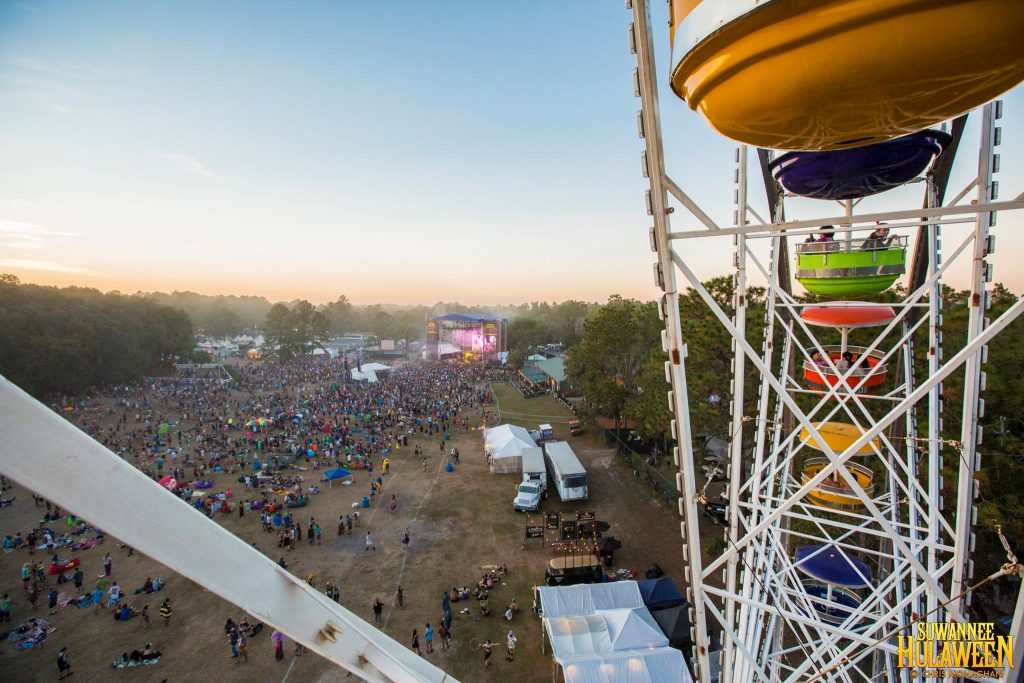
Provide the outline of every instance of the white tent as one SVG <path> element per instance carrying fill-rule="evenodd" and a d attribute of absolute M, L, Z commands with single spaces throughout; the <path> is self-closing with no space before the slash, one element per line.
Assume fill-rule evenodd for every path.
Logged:
<path fill-rule="evenodd" d="M 553 618 L 545 618 L 543 622 L 547 636 L 556 657 L 599 652 L 611 650 L 611 639 L 606 621 L 599 614 Z"/>
<path fill-rule="evenodd" d="M 667 647 L 670 643 L 646 607 L 640 607 L 631 609 L 602 610 L 597 613 L 605 620 L 611 641 L 611 649 L 615 651 L 659 647 Z"/>
<path fill-rule="evenodd" d="M 555 657 L 570 655 L 667 647 L 669 642 L 645 606 L 631 609 L 600 610 L 594 614 L 552 618 L 545 615 L 543 624 Z"/>
<path fill-rule="evenodd" d="M 551 645 L 555 662 L 562 666 L 564 683 L 655 683 L 670 682 L 693 683 L 680 651 L 666 646 L 669 642 L 643 603 L 637 581 L 623 581 L 600 584 L 586 584 L 563 587 L 540 587 L 536 589 L 543 618 L 544 633 Z"/>
<path fill-rule="evenodd" d="M 656 649 L 556 656 L 555 660 L 562 666 L 565 683 L 661 683 L 665 682 L 692 683 L 692 677 L 686 668 L 682 653 L 678 650 L 666 647 Z"/>
<path fill-rule="evenodd" d="M 493 456 L 512 455 L 521 455 L 524 449 L 537 446 L 525 428 L 509 424 L 503 424 L 485 431 L 485 450 Z"/>
<path fill-rule="evenodd" d="M 376 383 L 378 380 L 378 373 L 383 372 L 390 371 L 392 367 L 378 363 L 363 363 L 360 368 L 351 368 L 351 378 L 356 381 L 365 381 L 369 383 Z"/>
<path fill-rule="evenodd" d="M 642 608 L 644 604 L 636 581 L 618 581 L 609 583 L 587 584 L 559 587 L 538 587 L 541 612 L 544 618 L 553 618 L 565 616 L 579 616 L 593 614 L 600 610 L 608 610 Z"/>
<path fill-rule="evenodd" d="M 485 453 L 491 455 L 491 473 L 514 473 L 522 471 L 521 457 L 524 452 L 537 448 L 535 443 L 526 429 L 514 425 L 504 424 L 485 431 L 484 436 Z"/>

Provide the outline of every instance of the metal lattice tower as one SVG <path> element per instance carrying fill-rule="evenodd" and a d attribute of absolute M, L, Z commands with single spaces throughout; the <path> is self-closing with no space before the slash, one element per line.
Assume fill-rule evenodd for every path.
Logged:
<path fill-rule="evenodd" d="M 967 621 L 973 572 L 976 484 L 988 343 L 1024 311 L 1024 299 L 992 321 L 988 316 L 996 212 L 1024 208 L 1024 193 L 1009 201 L 997 201 L 1000 101 L 969 114 L 981 122 L 976 178 L 948 202 L 946 188 L 968 114 L 953 122 L 951 143 L 923 176 L 924 200 L 907 188 L 899 191 L 917 201 L 902 210 L 857 214 L 850 199 L 837 211 L 834 203 L 819 202 L 821 217 L 786 222 L 786 194 L 768 173 L 771 151 L 737 149 L 733 225 L 721 227 L 666 173 L 651 22 L 646 0 L 626 0 L 634 17 L 629 29 L 630 50 L 637 56 L 633 93 L 642 100 L 637 126 L 644 142 L 643 171 L 651 186 L 646 195 L 660 304 L 673 432 L 687 586 L 694 647 L 690 657 L 696 681 L 751 681 L 855 681 L 910 680 L 910 671 L 897 668 L 895 637 L 917 619 Z M 791 263 L 805 237 L 826 225 L 838 226 L 849 250 L 878 222 L 907 233 L 908 285 L 889 306 L 893 315 L 854 333 L 864 338 L 856 351 L 870 366 L 846 367 L 838 363 L 851 329 L 842 328 L 842 346 L 835 345 L 836 328 L 818 326 L 805 317 L 807 305 L 793 296 Z M 732 338 L 733 370 L 725 551 L 718 557 L 703 556 L 699 521 L 705 504 L 693 451 L 685 369 L 686 347 L 679 311 L 679 282 L 694 289 Z M 970 261 L 970 309 L 967 337 L 962 350 L 946 358 L 942 350 L 942 284 L 951 266 Z M 711 240 L 732 258 L 736 297 L 728 314 L 703 287 L 683 246 L 691 239 Z M 764 320 L 748 320 L 747 277 L 767 283 Z M 750 204 L 750 160 L 765 179 L 769 215 L 762 218 Z M 942 441 L 942 408 L 962 412 L 962 434 L 956 443 Z M 755 409 L 745 409 L 744 377 L 751 368 L 760 376 Z M 961 368 L 965 374 L 962 396 L 945 395 L 942 382 Z M 842 570 L 843 580 L 822 581 L 810 568 L 820 562 Z M 694 229 L 670 230 L 671 198 Z M 823 315 L 848 312 L 851 301 L 819 303 Z M 746 331 L 763 323 L 764 343 L 758 350 L 748 342 Z M 1024 634 L 1024 612 L 1019 601 L 1011 634 Z M 943 465 L 956 469 L 956 482 L 943 482 Z M 974 150 L 959 149 L 961 159 Z"/>

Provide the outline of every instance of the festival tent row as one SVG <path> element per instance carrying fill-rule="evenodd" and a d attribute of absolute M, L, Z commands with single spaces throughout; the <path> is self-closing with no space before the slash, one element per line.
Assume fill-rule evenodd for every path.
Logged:
<path fill-rule="evenodd" d="M 677 681 L 691 683 L 692 679 L 685 663 L 682 652 L 669 646 L 670 642 L 645 604 L 641 589 L 634 580 L 601 584 L 585 584 L 563 587 L 537 587 L 538 610 L 543 618 L 543 634 L 551 644 L 554 661 L 561 667 L 565 683 L 579 683 L 595 681 L 611 683 L 654 683 L 658 681 Z M 644 587 L 651 593 L 654 585 Z"/>

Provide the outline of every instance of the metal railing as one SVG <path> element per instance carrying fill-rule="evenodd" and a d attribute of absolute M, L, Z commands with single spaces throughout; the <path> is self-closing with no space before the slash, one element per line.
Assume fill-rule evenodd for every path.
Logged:
<path fill-rule="evenodd" d="M 854 355 L 853 368 L 852 372 L 841 357 L 842 347 L 838 345 L 821 346 L 824 352 L 831 357 L 836 356 L 833 361 L 839 374 L 826 364 L 821 364 L 808 360 L 803 361 L 803 369 L 823 375 L 838 377 L 848 373 L 850 378 L 857 378 L 872 375 L 884 375 L 887 369 L 885 364 L 881 362 L 885 355 L 882 351 L 875 349 L 870 351 L 864 347 L 854 346 L 847 346 L 845 350 Z M 880 361 L 872 367 L 862 360 L 865 356 Z"/>
<path fill-rule="evenodd" d="M 905 249 L 908 245 L 908 237 L 896 235 L 882 238 L 871 238 L 871 237 L 808 242 L 798 243 L 795 247 L 796 254 L 836 253 L 841 252 L 870 251 L 883 251 L 893 249 Z"/>

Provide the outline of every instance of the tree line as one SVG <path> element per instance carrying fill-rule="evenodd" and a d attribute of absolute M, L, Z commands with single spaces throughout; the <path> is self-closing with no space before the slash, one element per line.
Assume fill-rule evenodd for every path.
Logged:
<path fill-rule="evenodd" d="M 183 311 L 142 298 L 77 287 L 58 288 L 21 284 L 15 276 L 0 274 L 0 373 L 38 398 L 84 392 L 95 386 L 135 381 L 146 375 L 167 373 L 176 358 L 189 358 L 195 344 L 191 321 Z"/>

